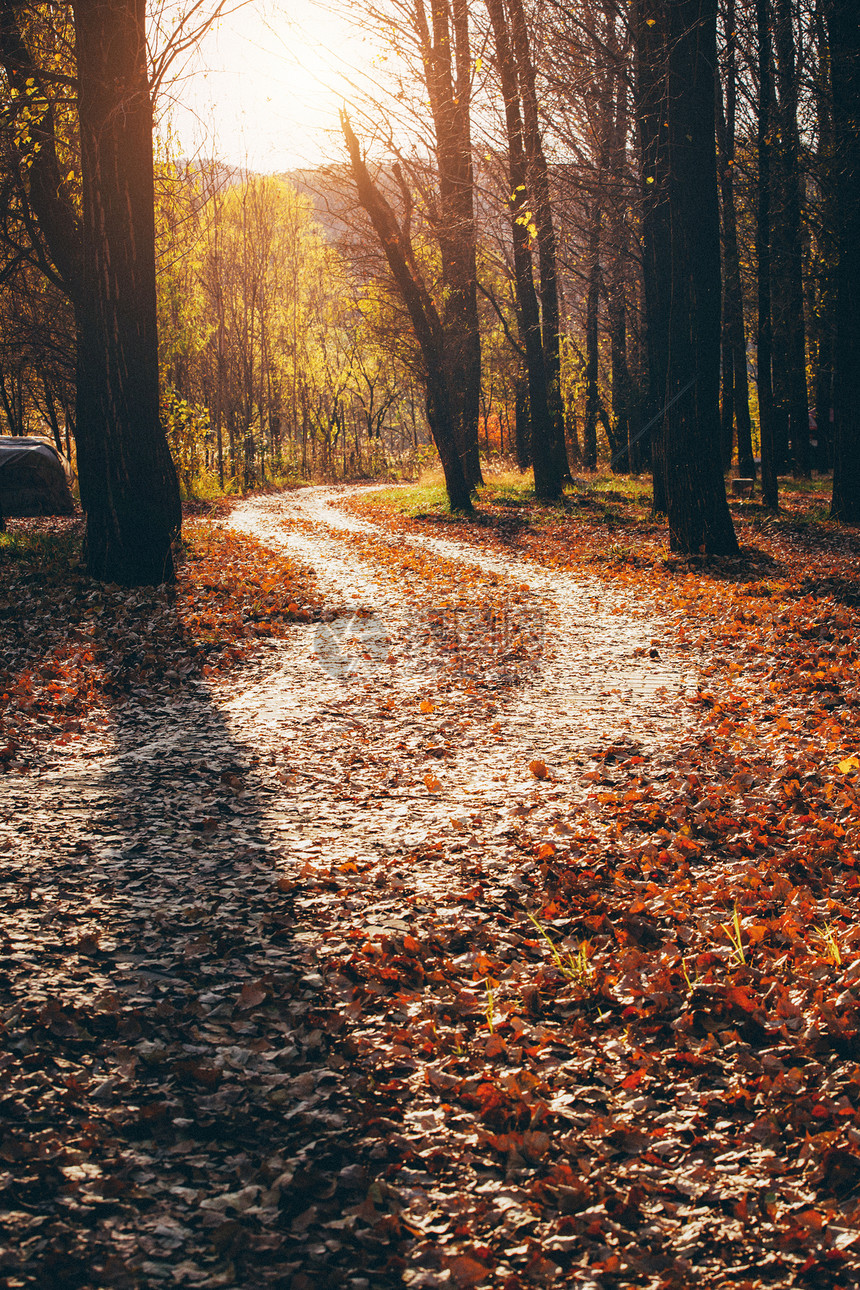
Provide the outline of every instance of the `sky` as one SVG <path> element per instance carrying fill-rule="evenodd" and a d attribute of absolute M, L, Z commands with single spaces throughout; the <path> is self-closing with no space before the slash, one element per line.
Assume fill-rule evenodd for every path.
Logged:
<path fill-rule="evenodd" d="M 316 165 L 326 159 L 340 159 L 344 150 L 338 127 L 338 112 L 345 98 L 355 100 L 356 92 L 348 83 L 372 72 L 372 45 L 348 23 L 348 0 L 332 0 L 331 6 L 315 0 L 252 0 L 226 16 L 207 34 L 176 80 L 167 86 L 161 109 L 169 108 L 170 121 L 183 155 L 215 155 L 229 163 L 261 172 L 275 172 Z"/>

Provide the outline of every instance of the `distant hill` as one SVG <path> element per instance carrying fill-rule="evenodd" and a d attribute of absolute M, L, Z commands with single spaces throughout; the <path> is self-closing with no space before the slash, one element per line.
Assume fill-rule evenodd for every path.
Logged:
<path fill-rule="evenodd" d="M 281 173 L 277 177 L 293 185 L 299 193 L 309 198 L 313 204 L 314 217 L 324 230 L 329 241 L 333 244 L 351 236 L 353 225 L 352 213 L 358 204 L 351 181 L 343 169 L 339 170 L 333 167 L 320 167 L 311 169 L 298 169 Z"/>

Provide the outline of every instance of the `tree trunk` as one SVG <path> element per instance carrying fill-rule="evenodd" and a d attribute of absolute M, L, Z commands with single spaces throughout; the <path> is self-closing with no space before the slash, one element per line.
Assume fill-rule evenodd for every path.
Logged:
<path fill-rule="evenodd" d="M 771 57 L 768 0 L 756 0 L 757 48 L 759 91 L 757 114 L 758 198 L 756 237 L 758 292 L 757 355 L 757 381 L 760 425 L 762 494 L 764 505 L 775 512 L 779 509 L 773 403 L 770 244 L 771 233 L 770 212 L 770 175 Z"/>
<path fill-rule="evenodd" d="M 647 363 L 647 394 L 644 412 L 645 425 L 651 423 L 650 442 L 654 514 L 666 514 L 668 507 L 665 455 L 664 420 L 661 413 L 665 400 L 665 377 L 668 360 L 668 296 L 662 274 L 669 257 L 669 235 L 668 200 L 658 180 L 667 170 L 668 125 L 663 112 L 665 47 L 666 38 L 661 26 L 664 11 L 656 0 L 637 0 L 635 13 L 636 31 L 636 52 L 635 106 L 641 174 L 642 261 L 645 347 Z"/>
<path fill-rule="evenodd" d="M 802 475 L 809 475 L 809 412 L 806 376 L 806 354 L 802 266 L 801 187 L 799 169 L 798 94 L 791 0 L 774 0 L 775 13 L 774 36 L 777 59 L 780 183 L 781 200 L 777 211 L 772 212 L 781 229 L 777 242 L 782 253 L 772 269 L 782 282 L 780 294 L 784 303 L 782 318 L 784 365 L 786 380 L 785 402 L 787 430 L 795 471 Z"/>
<path fill-rule="evenodd" d="M 425 17 L 423 0 L 419 0 L 415 12 L 422 41 L 425 73 L 434 124 L 439 183 L 439 211 L 435 223 L 442 263 L 443 298 L 440 313 L 445 342 L 445 359 L 450 410 L 466 479 L 471 488 L 482 482 L 478 438 L 481 361 L 479 318 L 477 304 L 476 233 L 470 119 L 472 62 L 470 50 L 467 0 L 444 0 L 430 0 L 430 27 Z"/>
<path fill-rule="evenodd" d="M 610 356 L 612 380 L 612 414 L 616 436 L 622 448 L 622 453 L 613 464 L 613 470 L 622 473 L 632 471 L 631 455 L 629 449 L 630 429 L 631 384 L 627 358 L 626 308 L 623 285 L 613 272 L 610 277 L 608 311 L 610 342 Z"/>
<path fill-rule="evenodd" d="M 583 438 L 585 467 L 591 471 L 597 468 L 597 425 L 600 411 L 598 326 L 601 277 L 600 254 L 600 238 L 602 215 L 600 192 L 603 178 L 600 173 L 595 184 L 595 195 L 591 209 L 587 257 L 586 326 L 585 410 Z"/>
<path fill-rule="evenodd" d="M 719 381 L 720 289 L 719 224 L 714 126 L 717 0 L 670 0 L 657 15 L 666 35 L 658 66 L 663 81 L 661 133 L 666 135 L 654 175 L 643 176 L 657 191 L 655 201 L 666 204 L 669 235 L 660 237 L 652 261 L 657 293 L 669 293 L 656 314 L 667 330 L 658 350 L 666 356 L 662 382 L 666 485 L 671 549 L 690 554 L 734 554 L 738 548 L 725 493 L 719 446 Z"/>
<path fill-rule="evenodd" d="M 730 388 L 727 392 L 729 431 L 732 417 L 737 432 L 738 472 L 741 477 L 755 478 L 756 470 L 753 456 L 743 299 L 734 187 L 736 86 L 734 52 L 736 39 L 734 28 L 735 23 L 734 0 L 730 0 L 726 20 L 726 41 L 728 53 L 728 72 L 724 106 L 718 83 L 717 108 L 717 134 L 719 146 L 719 170 L 723 239 L 723 304 L 727 347 L 726 366 L 731 375 Z"/>
<path fill-rule="evenodd" d="M 525 374 L 521 372 L 515 377 L 515 440 L 517 464 L 521 470 L 527 470 L 531 463 L 530 424 L 528 401 L 528 383 Z"/>
<path fill-rule="evenodd" d="M 498 69 L 502 86 L 507 130 L 511 223 L 516 294 L 526 356 L 531 432 L 531 447 L 536 496 L 548 500 L 558 498 L 562 491 L 562 475 L 557 455 L 553 453 L 551 424 L 538 302 L 534 286 L 530 245 L 532 229 L 527 190 L 527 173 L 516 71 L 504 9 L 503 0 L 486 0 L 493 29 Z"/>
<path fill-rule="evenodd" d="M 152 111 L 148 84 L 145 0 L 74 0 L 83 203 L 82 238 L 84 295 L 78 306 L 79 333 L 77 425 L 79 472 L 87 509 L 87 566 L 93 577 L 129 585 L 165 582 L 173 577 L 172 543 L 181 528 L 181 513 L 177 479 L 160 420 L 156 311 Z"/>
<path fill-rule="evenodd" d="M 571 477 L 566 443 L 564 405 L 561 390 L 560 317 L 556 238 L 550 193 L 549 174 L 540 131 L 534 68 L 524 8 L 521 0 L 509 0 L 512 39 L 523 113 L 523 137 L 527 166 L 527 187 L 533 202 L 537 232 L 543 350 L 551 433 L 551 449 L 557 470 L 564 481 Z"/>
<path fill-rule="evenodd" d="M 835 172 L 833 177 L 838 221 L 838 247 L 835 360 L 834 365 L 834 472 L 831 517 L 848 524 L 860 524 L 860 330 L 860 115 L 860 17 L 854 0 L 830 0 L 827 14 L 831 61 Z"/>
<path fill-rule="evenodd" d="M 87 513 L 87 565 L 92 576 L 129 585 L 163 582 L 173 577 L 172 543 L 182 524 L 178 484 L 159 415 L 152 159 L 152 114 L 148 83 L 144 0 L 74 0 L 77 67 L 77 101 L 83 192 L 83 217 L 79 226 L 58 161 L 52 106 L 48 105 L 23 145 L 29 200 L 49 253 L 74 305 L 77 342 L 76 439 L 81 498 Z M 11 83 L 26 89 L 26 80 L 40 75 L 22 38 L 13 3 L 0 3 L 0 56 Z"/>
<path fill-rule="evenodd" d="M 630 225 L 628 204 L 621 195 L 626 191 L 625 163 L 628 128 L 628 78 L 620 73 L 616 75 L 611 138 L 609 146 L 607 167 L 611 189 L 609 210 L 607 214 L 608 228 L 607 309 L 609 333 L 612 397 L 612 415 L 617 439 L 625 450 L 612 463 L 613 471 L 626 472 L 632 469 L 630 449 L 632 389 L 627 352 L 627 285 L 630 262 Z"/>
<path fill-rule="evenodd" d="M 837 223 L 833 180 L 835 176 L 834 161 L 833 110 L 828 34 L 823 5 L 818 3 L 814 17 L 816 68 L 814 85 L 818 146 L 816 159 L 818 180 L 821 191 L 815 230 L 818 249 L 816 272 L 810 276 L 812 301 L 809 311 L 813 329 L 812 342 L 815 356 L 814 371 L 815 446 L 811 446 L 811 464 L 822 473 L 832 466 L 833 366 L 835 331 L 835 268 L 838 258 L 836 245 Z"/>
<path fill-rule="evenodd" d="M 721 335 L 721 376 L 720 399 L 720 440 L 722 463 L 724 472 L 730 469 L 733 457 L 734 439 L 734 367 L 725 309 L 725 282 L 723 282 L 723 293 L 722 297 L 723 309 Z"/>

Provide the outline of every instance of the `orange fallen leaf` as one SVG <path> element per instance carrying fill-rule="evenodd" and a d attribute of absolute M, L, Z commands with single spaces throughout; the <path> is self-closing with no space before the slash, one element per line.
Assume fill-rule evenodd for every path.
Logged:
<path fill-rule="evenodd" d="M 489 1270 L 486 1266 L 466 1255 L 459 1255 L 449 1260 L 448 1267 L 454 1280 L 458 1286 L 468 1287 L 477 1285 L 488 1276 Z"/>
<path fill-rule="evenodd" d="M 506 1046 L 504 1041 L 498 1034 L 492 1034 L 487 1041 L 485 1047 L 485 1054 L 487 1058 L 492 1058 L 498 1056 L 506 1051 Z"/>
<path fill-rule="evenodd" d="M 420 703 L 420 711 L 424 714 L 432 714 L 435 710 L 435 705 L 430 700 L 424 699 Z"/>
<path fill-rule="evenodd" d="M 847 774 L 852 771 L 860 769 L 860 759 L 855 755 L 851 755 L 838 764 L 838 770 L 843 774 Z"/>
<path fill-rule="evenodd" d="M 424 782 L 428 790 L 429 791 L 434 793 L 440 791 L 442 787 L 441 781 L 434 775 L 428 772 L 424 777 Z"/>
<path fill-rule="evenodd" d="M 529 764 L 529 770 L 536 779 L 543 780 L 548 778 L 549 772 L 545 762 L 540 759 L 534 759 Z"/>

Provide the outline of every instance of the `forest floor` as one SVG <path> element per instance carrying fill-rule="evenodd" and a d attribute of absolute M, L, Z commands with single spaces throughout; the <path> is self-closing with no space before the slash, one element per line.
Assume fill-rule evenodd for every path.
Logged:
<path fill-rule="evenodd" d="M 860 535 L 821 520 L 816 495 L 795 494 L 777 520 L 747 501 L 733 506 L 742 548 L 738 560 L 682 560 L 666 555 L 664 531 L 632 496 L 581 484 L 562 507 L 538 507 L 514 490 L 488 490 L 471 522 L 399 492 L 316 488 L 244 499 L 190 519 L 177 588 L 131 592 L 90 582 L 78 566 L 80 521 L 14 521 L 0 544 L 0 797 L 0 1287 L 213 1287 L 380 1290 L 390 1287 L 854 1287 L 860 1285 L 860 580 Z"/>

